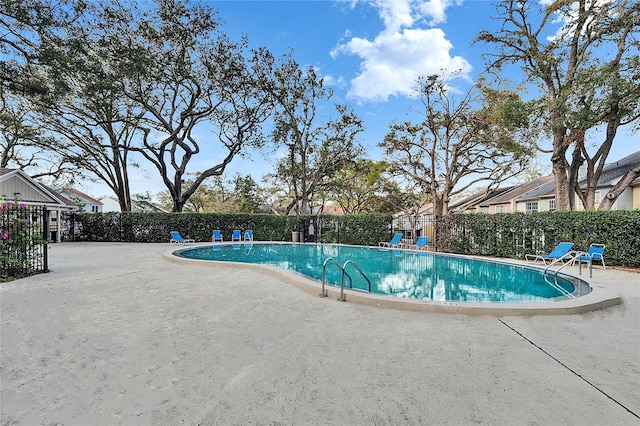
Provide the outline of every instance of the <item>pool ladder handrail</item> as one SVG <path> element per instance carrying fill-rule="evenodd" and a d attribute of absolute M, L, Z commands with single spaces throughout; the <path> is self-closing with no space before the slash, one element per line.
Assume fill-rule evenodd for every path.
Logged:
<path fill-rule="evenodd" d="M 342 302 L 346 301 L 344 294 L 344 284 L 345 274 L 351 281 L 351 276 L 346 273 L 346 269 L 349 264 L 352 264 L 360 274 L 364 277 L 368 284 L 368 292 L 371 293 L 371 282 L 364 272 L 361 269 L 353 260 L 347 260 L 342 266 L 333 258 L 328 258 L 323 262 L 322 277 L 322 284 L 320 297 L 327 297 L 327 294 L 325 290 L 326 274 L 326 267 L 329 262 L 333 263 L 342 271 L 341 278 L 341 289 L 340 298 L 337 300 Z"/>
<path fill-rule="evenodd" d="M 550 267 L 559 262 L 564 263 L 558 269 L 554 271 L 554 275 L 557 277 L 558 272 L 568 265 L 574 265 L 576 260 L 584 256 L 588 256 L 588 253 L 581 251 L 570 251 L 562 257 L 555 259 L 545 268 L 544 273 L 546 274 L 550 268 Z M 582 262 L 578 262 L 579 264 L 579 275 L 581 275 L 582 269 Z M 592 268 L 590 262 L 590 278 L 592 278 Z"/>
<path fill-rule="evenodd" d="M 560 286 L 557 282 L 558 274 L 562 269 L 568 265 L 573 265 L 577 259 L 587 254 L 582 251 L 570 251 L 565 255 L 559 258 L 553 260 L 544 270 L 543 275 L 546 282 L 550 285 L 571 298 L 576 298 L 572 294 L 568 292 Z M 560 262 L 563 264 L 557 269 L 553 273 L 554 279 L 553 283 L 547 279 L 547 274 L 549 273 L 549 269 L 555 264 L 559 263 Z M 581 275 L 582 267 L 581 262 L 579 262 L 579 275 Z M 590 278 L 592 278 L 592 268 L 590 263 Z"/>

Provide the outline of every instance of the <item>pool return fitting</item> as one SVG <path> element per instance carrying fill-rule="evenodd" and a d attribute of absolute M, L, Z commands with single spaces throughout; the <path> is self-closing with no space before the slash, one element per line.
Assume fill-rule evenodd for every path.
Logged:
<path fill-rule="evenodd" d="M 344 294 L 344 287 L 345 275 L 349 277 L 350 283 L 352 283 L 351 277 L 347 272 L 346 274 L 346 269 L 349 264 L 352 264 L 360 274 L 364 277 L 368 284 L 368 292 L 371 293 L 371 282 L 358 265 L 352 260 L 347 260 L 342 266 L 333 258 L 329 258 L 324 261 L 322 271 L 322 284 L 320 297 L 322 298 L 327 297 L 327 293 L 325 289 L 326 275 L 326 268 L 328 263 L 332 263 L 336 265 L 341 271 L 341 287 L 340 298 L 337 300 L 342 302 L 346 301 Z M 350 288 L 353 288 L 351 284 Z"/>

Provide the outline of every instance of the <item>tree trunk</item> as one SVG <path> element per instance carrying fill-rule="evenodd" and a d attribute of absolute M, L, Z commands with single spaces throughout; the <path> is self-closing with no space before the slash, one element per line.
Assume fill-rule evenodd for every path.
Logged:
<path fill-rule="evenodd" d="M 434 197 L 434 206 L 433 213 L 435 218 L 437 218 L 441 217 L 445 215 L 445 206 L 444 199 L 441 197 Z"/>
<path fill-rule="evenodd" d="M 586 205 L 584 194 L 579 186 L 579 182 L 580 176 L 579 177 L 580 168 L 584 161 L 581 155 L 581 151 L 576 144 L 573 151 L 571 164 L 569 170 L 569 175 L 567 187 L 567 194 L 570 194 L 568 202 L 569 202 L 569 210 L 576 210 L 576 196 Z"/>
<path fill-rule="evenodd" d="M 569 208 L 568 193 L 568 182 L 566 153 L 570 144 L 566 140 L 566 127 L 559 127 L 554 130 L 553 153 L 551 159 L 555 185 L 555 190 L 556 206 L 557 210 L 566 210 Z"/>
<path fill-rule="evenodd" d="M 610 210 L 613 205 L 619 196 L 630 184 L 634 180 L 640 175 L 640 165 L 637 165 L 626 173 L 606 195 L 602 200 L 598 209 L 601 210 Z"/>

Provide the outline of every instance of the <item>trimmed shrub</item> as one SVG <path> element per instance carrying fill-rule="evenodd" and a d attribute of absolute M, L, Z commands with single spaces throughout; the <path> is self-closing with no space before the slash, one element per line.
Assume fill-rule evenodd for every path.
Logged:
<path fill-rule="evenodd" d="M 640 211 L 557 211 L 557 212 L 490 214 L 452 214 L 437 220 L 436 245 L 438 251 L 474 255 L 523 259 L 526 254 L 549 252 L 561 241 L 573 242 L 578 250 L 586 251 L 591 243 L 601 243 L 606 245 L 605 262 L 609 265 L 640 267 Z M 75 216 L 76 225 L 73 239 L 84 241 L 169 242 L 169 231 L 177 230 L 186 238 L 191 238 L 197 241 L 210 241 L 212 229 L 220 229 L 225 240 L 230 240 L 233 229 L 253 229 L 256 240 L 269 241 L 292 241 L 292 231 L 301 231 L 303 223 L 312 223 L 316 234 L 320 229 L 320 242 L 377 246 L 380 241 L 388 241 L 391 237 L 391 216 L 382 214 L 349 215 L 341 216 L 279 216 L 263 214 L 140 213 L 112 213 L 98 214 L 80 213 Z"/>
<path fill-rule="evenodd" d="M 561 241 L 574 242 L 576 250 L 586 251 L 591 243 L 606 244 L 605 262 L 609 265 L 640 267 L 640 211 L 568 211 L 542 212 L 530 214 L 519 213 L 497 214 L 453 214 L 441 219 L 438 224 L 438 250 L 463 254 L 515 258 L 524 258 L 525 254 L 548 253 Z"/>
<path fill-rule="evenodd" d="M 141 213 L 125 212 L 127 213 L 77 213 L 74 217 L 73 234 L 68 237 L 78 241 L 143 242 L 157 243 L 169 241 L 169 232 L 173 230 L 179 231 L 184 238 L 189 238 L 202 242 L 210 241 L 212 230 L 217 229 L 221 231 L 225 241 L 230 240 L 233 229 L 245 230 L 252 229 L 256 240 L 269 241 L 291 241 L 293 231 L 301 231 L 302 223 L 312 223 L 320 230 L 321 242 L 349 244 L 377 245 L 379 241 L 388 240 L 390 216 L 379 214 L 333 216 L 326 215 L 316 216 L 281 216 L 262 214 Z"/>

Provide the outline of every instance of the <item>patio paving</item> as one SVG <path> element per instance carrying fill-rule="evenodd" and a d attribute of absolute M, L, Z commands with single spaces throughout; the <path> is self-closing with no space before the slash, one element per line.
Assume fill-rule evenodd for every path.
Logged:
<path fill-rule="evenodd" d="M 50 245 L 49 273 L 0 284 L 1 336 L 0 344 L 1 424 L 14 425 L 246 425 L 365 425 L 477 424 L 506 425 L 640 425 L 640 274 L 616 269 L 595 270 L 592 284 L 621 295 L 623 304 L 583 314 L 521 317 L 410 312 L 321 299 L 259 270 L 168 262 L 163 257 L 170 244 L 66 243 Z"/>

